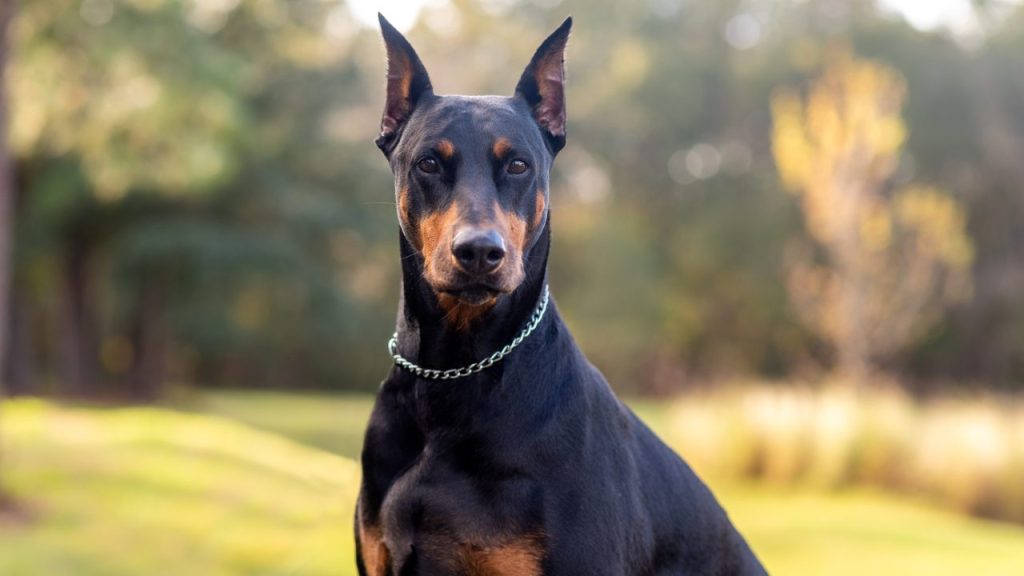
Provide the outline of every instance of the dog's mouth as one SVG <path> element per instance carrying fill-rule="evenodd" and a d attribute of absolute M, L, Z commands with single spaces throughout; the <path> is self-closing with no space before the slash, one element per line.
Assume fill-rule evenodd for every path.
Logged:
<path fill-rule="evenodd" d="M 493 285 L 482 283 L 476 283 L 460 286 L 446 287 L 437 291 L 442 294 L 455 298 L 461 302 L 470 305 L 476 306 L 492 302 L 507 291 L 499 287 Z"/>

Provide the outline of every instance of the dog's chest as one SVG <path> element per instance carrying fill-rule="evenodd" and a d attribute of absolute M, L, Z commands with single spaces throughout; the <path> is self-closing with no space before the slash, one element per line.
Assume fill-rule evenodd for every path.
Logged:
<path fill-rule="evenodd" d="M 540 573 L 544 542 L 542 523 L 543 502 L 539 484 L 524 476 L 499 469 L 497 474 L 479 474 L 486 466 L 465 472 L 450 451 L 440 452 L 428 444 L 412 465 L 392 483 L 387 491 L 380 510 L 381 532 L 396 570 L 411 561 L 427 573 L 434 573 L 427 566 L 443 573 L 467 575 L 526 576 Z"/>

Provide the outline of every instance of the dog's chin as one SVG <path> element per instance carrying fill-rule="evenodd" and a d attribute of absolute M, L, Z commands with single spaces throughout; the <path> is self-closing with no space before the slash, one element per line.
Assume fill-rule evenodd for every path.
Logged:
<path fill-rule="evenodd" d="M 456 299 L 460 303 L 472 306 L 479 306 L 493 303 L 505 292 L 486 286 L 476 285 L 455 289 L 446 289 L 439 291 L 440 293 Z"/>

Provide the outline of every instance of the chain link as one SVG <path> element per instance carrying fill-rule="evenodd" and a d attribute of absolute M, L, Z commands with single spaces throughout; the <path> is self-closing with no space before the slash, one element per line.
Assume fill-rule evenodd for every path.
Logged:
<path fill-rule="evenodd" d="M 499 362 L 526 339 L 538 326 L 546 311 L 549 300 L 549 287 L 545 285 L 542 297 L 529 322 L 519 334 L 508 344 L 488 357 L 482 360 L 464 367 L 443 370 L 423 368 L 411 362 L 399 354 L 397 350 L 398 342 L 397 343 L 398 333 L 394 333 L 388 343 L 388 350 L 396 364 L 416 375 L 424 378 L 446 380 L 464 377 L 477 373 Z"/>

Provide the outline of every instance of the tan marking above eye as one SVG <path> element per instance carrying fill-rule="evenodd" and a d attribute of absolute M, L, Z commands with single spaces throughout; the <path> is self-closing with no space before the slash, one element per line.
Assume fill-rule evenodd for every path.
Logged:
<path fill-rule="evenodd" d="M 442 139 L 436 144 L 435 148 L 439 154 L 446 160 L 450 160 L 454 156 L 455 150 L 454 144 L 449 139 Z"/>
<path fill-rule="evenodd" d="M 492 152 L 496 158 L 501 159 L 506 155 L 511 148 L 511 143 L 506 137 L 500 137 L 494 141 L 492 148 Z"/>

